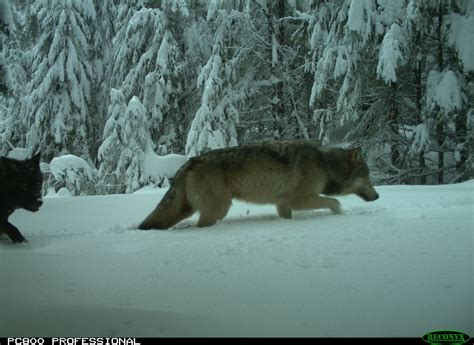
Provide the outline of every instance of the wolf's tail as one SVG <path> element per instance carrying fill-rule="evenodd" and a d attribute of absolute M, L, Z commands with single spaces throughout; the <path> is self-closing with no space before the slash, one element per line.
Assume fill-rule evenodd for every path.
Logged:
<path fill-rule="evenodd" d="M 192 162 L 188 161 L 177 172 L 170 188 L 156 207 L 143 221 L 139 226 L 139 229 L 143 230 L 156 229 L 167 229 L 182 220 L 192 215 L 194 211 L 187 199 L 186 194 L 186 172 L 190 169 Z"/>

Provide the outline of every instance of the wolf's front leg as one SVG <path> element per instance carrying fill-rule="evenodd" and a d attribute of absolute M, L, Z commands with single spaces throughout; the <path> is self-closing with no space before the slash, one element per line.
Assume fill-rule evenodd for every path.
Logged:
<path fill-rule="evenodd" d="M 22 235 L 18 229 L 6 219 L 2 219 L 1 221 L 0 219 L 0 233 L 4 233 L 15 243 L 27 242 L 27 241 Z"/>
<path fill-rule="evenodd" d="M 326 197 L 320 196 L 311 195 L 307 196 L 303 196 L 296 198 L 292 200 L 290 205 L 291 209 L 296 210 L 308 210 L 315 209 L 326 208 L 330 209 L 333 213 L 337 214 L 341 214 L 342 210 L 340 204 L 340 203 L 337 199 Z"/>
<path fill-rule="evenodd" d="M 291 219 L 292 217 L 292 210 L 287 205 L 283 204 L 278 204 L 277 207 L 277 211 L 280 217 L 287 219 Z"/>

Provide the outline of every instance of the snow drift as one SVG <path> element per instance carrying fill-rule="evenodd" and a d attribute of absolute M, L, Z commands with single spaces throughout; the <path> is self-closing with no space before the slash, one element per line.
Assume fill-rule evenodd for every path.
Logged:
<path fill-rule="evenodd" d="M 299 212 L 292 220 L 279 219 L 273 207 L 235 203 L 226 219 L 209 229 L 194 228 L 197 216 L 168 231 L 139 231 L 134 229 L 164 195 L 164 189 L 154 193 L 47 199 L 39 212 L 34 214 L 19 210 L 9 219 L 22 230 L 29 243 L 15 246 L 5 237 L 0 237 L 0 336 L 367 336 L 418 337 L 436 329 L 457 329 L 473 335 L 473 238 L 474 180 L 462 184 L 438 186 L 379 186 L 380 200 L 368 204 L 353 196 L 340 198 L 345 215 L 333 215 L 328 211 Z"/>

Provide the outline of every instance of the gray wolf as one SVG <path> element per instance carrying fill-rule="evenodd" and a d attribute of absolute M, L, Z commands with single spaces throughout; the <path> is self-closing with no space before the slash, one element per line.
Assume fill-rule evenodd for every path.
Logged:
<path fill-rule="evenodd" d="M 201 227 L 213 225 L 216 221 L 224 218 L 229 210 L 233 198 L 257 204 L 274 204 L 280 217 L 291 219 L 293 210 L 305 210 L 327 208 L 334 213 L 342 213 L 339 200 L 326 196 L 355 194 L 367 201 L 375 201 L 379 196 L 369 180 L 369 170 L 362 158 L 362 154 L 359 148 L 348 149 L 324 148 L 310 140 L 291 140 L 259 143 L 214 150 L 190 159 L 179 169 L 171 186 L 161 201 L 139 226 L 141 230 L 154 229 L 166 229 L 197 212 L 201 214 L 196 226 Z"/>
<path fill-rule="evenodd" d="M 13 242 L 18 243 L 26 241 L 18 229 L 8 221 L 9 216 L 18 208 L 22 208 L 32 212 L 38 211 L 42 204 L 41 194 L 43 179 L 39 164 L 40 160 L 40 153 L 29 159 L 21 161 L 4 157 L 0 157 L 0 234 L 5 233 Z"/>

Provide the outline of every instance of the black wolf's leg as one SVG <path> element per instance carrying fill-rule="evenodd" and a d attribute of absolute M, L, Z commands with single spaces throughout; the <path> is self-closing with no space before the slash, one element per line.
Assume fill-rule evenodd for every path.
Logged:
<path fill-rule="evenodd" d="M 0 222 L 0 232 L 4 233 L 15 243 L 27 242 L 27 241 L 22 235 L 19 230 L 6 219 L 2 219 Z"/>

